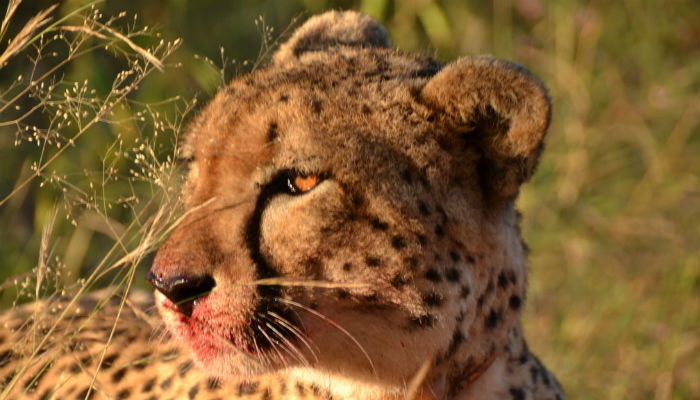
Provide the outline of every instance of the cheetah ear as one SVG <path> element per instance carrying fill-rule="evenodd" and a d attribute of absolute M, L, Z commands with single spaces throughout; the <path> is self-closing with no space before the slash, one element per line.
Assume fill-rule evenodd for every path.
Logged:
<path fill-rule="evenodd" d="M 273 63 L 278 65 L 297 61 L 303 53 L 325 51 L 333 47 L 345 46 L 352 47 L 378 47 L 389 48 L 391 45 L 387 31 L 377 21 L 366 15 L 353 11 L 331 11 L 313 17 L 306 21 L 302 26 L 298 28 L 289 40 L 283 44 L 273 56 Z"/>
<path fill-rule="evenodd" d="M 451 147 L 463 143 L 477 148 L 481 156 L 477 167 L 483 187 L 491 200 L 507 200 L 517 195 L 520 185 L 532 176 L 543 144 L 543 140 L 550 121 L 550 101 L 546 90 L 542 83 L 522 66 L 484 56 L 462 58 L 446 66 L 425 85 L 420 93 L 422 101 L 436 111 L 440 121 L 445 125 L 448 137 L 442 139 Z"/>

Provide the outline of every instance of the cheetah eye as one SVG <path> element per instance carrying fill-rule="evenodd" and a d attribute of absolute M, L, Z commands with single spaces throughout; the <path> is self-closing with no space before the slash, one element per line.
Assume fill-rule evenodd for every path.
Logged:
<path fill-rule="evenodd" d="M 300 174 L 296 173 L 290 173 L 287 178 L 287 185 L 290 193 L 295 194 L 302 194 L 307 192 L 311 190 L 317 186 L 322 180 L 320 176 L 315 174 L 307 175 Z"/>

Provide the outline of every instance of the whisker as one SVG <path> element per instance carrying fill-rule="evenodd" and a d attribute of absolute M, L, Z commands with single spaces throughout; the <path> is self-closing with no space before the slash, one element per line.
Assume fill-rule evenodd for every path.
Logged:
<path fill-rule="evenodd" d="M 168 333 L 164 322 L 159 320 L 159 323 L 153 328 L 149 337 L 148 341 L 157 345 L 163 342 L 165 337 Z"/>
<path fill-rule="evenodd" d="M 281 363 L 283 364 L 284 368 L 288 368 L 289 366 L 285 358 L 278 349 L 278 345 L 276 341 L 272 340 L 266 332 L 258 325 L 256 327 L 261 334 L 267 339 L 270 344 L 272 348 L 278 356 Z"/>
<path fill-rule="evenodd" d="M 254 346 L 256 353 L 260 359 L 262 365 L 265 370 L 267 370 L 271 369 L 271 364 L 269 359 L 268 358 L 261 350 L 254 335 L 253 334 L 252 338 Z"/>
<path fill-rule="evenodd" d="M 294 353 L 299 361 L 306 366 L 310 365 L 308 361 L 301 351 L 280 332 L 273 326 L 274 321 L 269 321 L 271 322 L 266 322 L 266 326 L 270 329 L 275 333 L 277 337 L 285 343 L 287 348 Z M 265 316 L 268 320 L 270 319 Z M 272 322 L 273 324 L 269 323 Z"/>
<path fill-rule="evenodd" d="M 309 363 L 294 345 L 269 323 L 264 324 L 272 331 L 271 334 L 272 336 L 277 338 L 283 342 L 278 342 L 281 349 L 285 351 L 290 356 L 298 361 L 305 366 L 309 366 Z"/>
<path fill-rule="evenodd" d="M 286 319 L 271 311 L 268 311 L 268 314 L 272 316 L 280 326 L 285 328 L 297 337 L 307 347 L 314 358 L 315 362 L 319 361 L 316 353 L 307 339 L 312 340 L 308 336 Z"/>
<path fill-rule="evenodd" d="M 361 351 L 369 363 L 372 370 L 376 376 L 376 370 L 374 364 L 369 355 L 365 349 L 353 335 L 340 325 L 328 317 L 308 307 L 294 301 L 280 298 L 275 298 L 276 300 L 286 304 L 292 305 L 300 308 L 314 315 L 337 329 L 348 337 Z"/>

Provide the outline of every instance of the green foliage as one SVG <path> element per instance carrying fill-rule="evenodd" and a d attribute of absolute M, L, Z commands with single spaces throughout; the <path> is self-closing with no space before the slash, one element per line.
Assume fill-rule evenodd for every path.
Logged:
<path fill-rule="evenodd" d="M 6 306 L 17 297 L 15 287 L 31 297 L 63 289 L 130 279 L 138 286 L 146 255 L 166 235 L 178 212 L 176 145 L 181 128 L 194 109 L 234 75 L 258 67 L 294 20 L 329 8 L 358 8 L 386 24 L 397 47 L 431 54 L 446 62 L 464 54 L 489 53 L 525 64 L 550 87 L 554 111 L 546 149 L 537 174 L 519 197 L 524 238 L 531 247 L 530 293 L 525 310 L 525 329 L 532 347 L 559 376 L 571 399 L 688 399 L 700 397 L 700 325 L 699 183 L 700 107 L 700 6 L 696 1 L 658 2 L 639 0 L 608 2 L 497 0 L 492 2 L 364 0 L 360 1 L 296 0 L 187 2 L 183 0 L 97 3 L 100 13 L 78 0 L 63 2 L 33 34 L 34 39 L 0 68 L 0 296 Z M 21 3 L 2 34 L 1 54 L 27 21 L 53 3 L 45 1 Z M 149 55 L 165 63 L 161 73 Z M 31 84 L 48 72 L 43 86 Z"/>

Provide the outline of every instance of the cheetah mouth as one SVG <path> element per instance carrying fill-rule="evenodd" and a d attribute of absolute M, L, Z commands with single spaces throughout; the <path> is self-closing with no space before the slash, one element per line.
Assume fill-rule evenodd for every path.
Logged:
<path fill-rule="evenodd" d="M 304 333 L 293 313 L 273 301 L 265 299 L 259 302 L 251 317 L 238 318 L 216 311 L 207 295 L 192 302 L 184 309 L 156 291 L 156 301 L 162 317 L 169 331 L 190 349 L 196 361 L 206 369 L 219 368 L 221 363 L 227 364 L 238 363 L 244 367 L 244 371 L 237 370 L 236 374 L 287 367 L 304 358 L 301 348 Z"/>

